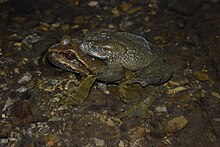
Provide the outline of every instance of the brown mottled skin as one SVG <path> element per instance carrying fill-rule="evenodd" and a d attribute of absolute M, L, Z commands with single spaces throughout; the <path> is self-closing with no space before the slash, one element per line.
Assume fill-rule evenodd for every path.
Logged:
<path fill-rule="evenodd" d="M 101 30 L 99 31 L 93 32 L 86 34 L 84 38 L 80 39 L 73 39 L 68 36 L 64 36 L 60 43 L 54 45 L 48 49 L 47 57 L 54 65 L 65 70 L 77 73 L 89 75 L 95 75 L 97 79 L 106 82 L 118 82 L 126 78 L 126 79 L 130 81 L 126 83 L 130 84 L 135 83 L 140 83 L 143 87 L 149 84 L 158 85 L 166 81 L 171 77 L 172 73 L 169 66 L 164 62 L 161 49 L 156 47 L 148 42 L 141 36 L 128 33 L 124 32 L 116 32 L 105 30 Z M 132 73 L 133 77 L 129 79 L 125 76 L 129 73 Z"/>

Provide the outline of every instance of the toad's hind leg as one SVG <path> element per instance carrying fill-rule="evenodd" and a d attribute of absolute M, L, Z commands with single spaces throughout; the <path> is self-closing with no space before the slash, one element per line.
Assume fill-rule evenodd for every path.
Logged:
<path fill-rule="evenodd" d="M 137 96 L 137 91 L 133 91 L 133 93 L 136 93 L 136 95 L 134 95 L 133 99 L 139 99 L 132 107 L 127 110 L 118 114 L 118 117 L 121 118 L 125 117 L 136 116 L 146 117 L 150 114 L 148 112 L 149 108 L 155 99 L 157 94 L 158 94 L 158 88 L 157 88 L 153 86 L 149 86 L 147 87 L 138 87 L 142 90 L 139 89 L 138 95 Z M 130 97 L 133 95 L 128 95 L 128 97 L 126 99 L 128 98 L 130 101 Z"/>

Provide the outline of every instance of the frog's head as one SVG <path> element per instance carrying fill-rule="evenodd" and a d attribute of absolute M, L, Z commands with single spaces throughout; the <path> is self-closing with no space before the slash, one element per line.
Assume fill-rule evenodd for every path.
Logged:
<path fill-rule="evenodd" d="M 46 55 L 48 60 L 55 66 L 65 70 L 77 73 L 83 73 L 88 75 L 90 72 L 83 61 L 83 55 L 78 51 L 79 42 L 78 40 L 74 40 L 72 39 L 68 36 L 64 36 L 61 41 L 61 42 L 52 46 L 48 49 L 47 55 Z"/>
<path fill-rule="evenodd" d="M 50 62 L 57 67 L 71 72 L 89 75 L 94 73 L 99 72 L 96 70 L 100 70 L 100 66 L 102 68 L 104 65 L 103 61 L 97 60 L 93 57 L 89 56 L 81 51 L 82 50 L 79 50 L 80 41 L 76 39 L 73 39 L 69 36 L 64 36 L 61 41 L 60 43 L 54 45 L 49 48 L 47 53 L 46 56 L 49 61 Z"/>

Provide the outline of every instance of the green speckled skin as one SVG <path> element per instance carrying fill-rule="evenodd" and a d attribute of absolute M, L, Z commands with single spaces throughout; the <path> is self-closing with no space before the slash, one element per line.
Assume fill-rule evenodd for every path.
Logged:
<path fill-rule="evenodd" d="M 135 73 L 135 77 L 128 83 L 140 83 L 143 87 L 149 84 L 153 84 L 157 85 L 163 83 L 171 77 L 172 73 L 170 68 L 164 61 L 162 57 L 162 52 L 160 48 L 158 48 L 151 44 L 142 37 L 138 35 L 131 34 L 126 32 L 121 32 L 105 31 L 101 30 L 103 31 L 99 31 L 88 33 L 83 40 L 80 46 L 80 50 L 81 50 L 90 56 L 101 59 L 107 64 L 108 68 L 105 72 L 97 76 L 98 79 L 109 82 L 116 81 L 125 78 L 125 74 L 127 71 Z"/>
<path fill-rule="evenodd" d="M 97 79 L 106 82 L 118 82 L 125 81 L 129 84 L 135 83 L 139 83 L 143 86 L 150 84 L 157 85 L 162 83 L 168 80 L 171 76 L 172 72 L 169 66 L 164 62 L 161 49 L 156 47 L 148 42 L 143 37 L 125 32 L 116 32 L 105 30 L 101 30 L 99 31 L 91 32 L 85 35 L 85 37 L 81 39 L 72 39 L 69 37 L 64 37 L 60 43 L 56 45 L 49 48 L 47 56 L 48 56 L 50 61 L 55 65 L 63 69 L 83 74 L 90 74 L 95 75 Z M 75 54 L 76 58 L 72 61 L 67 60 L 63 55 L 68 51 L 70 51 Z"/>

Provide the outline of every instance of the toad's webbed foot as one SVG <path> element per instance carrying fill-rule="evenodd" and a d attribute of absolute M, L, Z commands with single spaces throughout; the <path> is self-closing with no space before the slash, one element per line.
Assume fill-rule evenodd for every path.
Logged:
<path fill-rule="evenodd" d="M 136 116 L 147 117 L 149 113 L 148 112 L 149 107 L 150 107 L 154 100 L 156 96 L 157 92 L 157 88 L 156 88 L 153 86 L 142 87 L 141 85 L 137 84 L 131 84 L 133 85 L 125 86 L 123 84 L 123 87 L 120 86 L 121 98 L 124 102 L 129 103 L 133 102 L 132 103 L 136 102 L 129 109 L 124 111 L 119 114 L 118 115 L 119 118 L 125 117 Z"/>
<path fill-rule="evenodd" d="M 83 80 L 79 85 L 75 91 L 69 94 L 66 93 L 64 96 L 64 100 L 61 100 L 59 103 L 59 105 L 72 106 L 77 106 L 82 105 L 89 95 L 91 88 L 93 85 L 96 79 L 95 76 L 91 75 L 90 75 L 84 79 Z"/>

